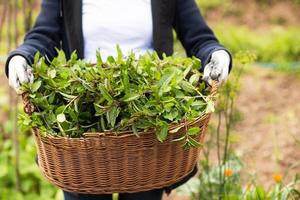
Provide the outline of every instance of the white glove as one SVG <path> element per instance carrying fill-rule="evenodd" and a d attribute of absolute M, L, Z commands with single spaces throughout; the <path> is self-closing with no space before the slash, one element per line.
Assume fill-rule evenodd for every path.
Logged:
<path fill-rule="evenodd" d="M 34 79 L 32 72 L 32 69 L 28 64 L 25 58 L 19 55 L 15 55 L 17 56 L 13 56 L 9 62 L 8 68 L 9 74 L 9 85 L 15 89 L 18 94 L 19 94 L 23 91 L 20 91 L 20 83 L 26 82 L 30 82 L 32 83 Z"/>
<path fill-rule="evenodd" d="M 224 50 L 218 50 L 214 52 L 213 51 L 210 62 L 206 65 L 205 65 L 204 69 L 203 80 L 210 84 L 212 80 L 216 80 L 221 83 L 222 82 L 227 78 L 229 73 L 230 57 L 229 53 L 228 53 Z"/>

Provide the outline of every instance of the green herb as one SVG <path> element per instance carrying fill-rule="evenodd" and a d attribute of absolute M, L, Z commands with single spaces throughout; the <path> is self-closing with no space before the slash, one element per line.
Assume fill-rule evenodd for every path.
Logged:
<path fill-rule="evenodd" d="M 172 134 L 168 129 L 169 124 L 192 120 L 208 112 L 214 111 L 213 104 L 209 96 L 209 92 L 204 83 L 200 82 L 202 74 L 198 71 L 200 67 L 200 61 L 196 58 L 181 58 L 174 56 L 159 58 L 155 52 L 144 54 L 138 58 L 132 53 L 125 59 L 119 47 L 117 58 L 109 57 L 106 62 L 103 61 L 99 52 L 97 52 L 97 62 L 93 63 L 77 59 L 76 53 L 72 54 L 70 60 L 67 60 L 63 51 L 58 51 L 58 56 L 48 64 L 44 58 L 36 54 L 33 69 L 35 81 L 31 84 L 23 84 L 22 89 L 29 93 L 30 100 L 36 109 L 31 118 L 24 119 L 24 123 L 32 127 L 38 127 L 45 135 L 50 134 L 56 136 L 81 137 L 84 132 L 102 132 L 106 131 L 115 132 L 127 130 L 132 130 L 137 137 L 139 132 L 155 128 L 157 139 L 162 142 L 167 138 L 168 134 Z M 190 147 L 199 145 L 194 138 L 200 133 L 200 128 L 191 128 L 182 139 L 188 142 Z"/>

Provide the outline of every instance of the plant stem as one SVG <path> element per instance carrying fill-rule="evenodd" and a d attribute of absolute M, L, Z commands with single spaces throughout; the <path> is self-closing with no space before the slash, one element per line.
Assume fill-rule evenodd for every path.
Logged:
<path fill-rule="evenodd" d="M 12 6 L 9 0 L 8 2 L 8 12 L 7 27 L 7 42 L 8 40 L 7 53 L 11 52 L 10 51 L 12 46 L 11 47 L 12 41 L 12 33 L 11 35 L 12 29 L 11 31 L 13 23 L 12 20 Z"/>
<path fill-rule="evenodd" d="M 14 102 L 13 106 L 14 110 L 13 115 L 14 113 L 13 122 L 13 134 L 12 132 L 13 138 L 14 149 L 15 155 L 15 168 L 16 186 L 16 191 L 20 192 L 21 190 L 21 182 L 19 166 L 19 147 L 18 130 L 17 124 L 18 112 L 18 106 L 17 108 L 18 103 L 18 99 L 16 95 L 14 95 Z"/>
<path fill-rule="evenodd" d="M 5 22 L 6 14 L 7 13 L 8 1 L 5 1 L 4 6 L 3 4 L 3 9 L 1 11 L 2 13 L 0 21 L 0 42 L 1 44 L 2 33 Z"/>
<path fill-rule="evenodd" d="M 232 121 L 232 117 L 234 102 L 234 97 L 230 97 L 230 93 L 229 91 L 226 95 L 225 108 L 224 116 L 225 120 L 225 144 L 224 148 L 223 161 L 221 166 L 220 164 L 221 181 L 220 190 L 220 194 L 219 198 L 220 200 L 223 199 L 224 194 L 225 184 L 226 181 L 223 175 L 222 166 L 225 167 L 226 161 L 227 161 L 229 145 L 229 139 L 231 128 Z"/>
<path fill-rule="evenodd" d="M 14 32 L 14 40 L 15 46 L 18 46 L 19 35 L 18 22 L 17 18 L 18 12 L 18 4 L 17 0 L 14 0 L 13 11 L 14 27 L 15 31 Z"/>
<path fill-rule="evenodd" d="M 222 121 L 221 122 L 222 117 L 222 113 L 220 112 L 218 113 L 218 117 L 217 134 L 217 154 L 219 170 L 219 182 L 221 183 L 223 182 L 222 171 L 221 159 L 220 144 L 220 129 Z M 221 198 L 222 190 L 221 186 L 220 188 L 219 186 L 219 199 Z"/>
<path fill-rule="evenodd" d="M 225 119 L 226 123 L 226 133 L 225 142 L 224 153 L 223 160 L 223 164 L 224 166 L 227 160 L 228 152 L 229 141 L 229 137 L 231 132 L 232 116 L 233 111 L 234 101 L 235 100 L 231 99 L 230 104 L 229 111 L 226 115 Z"/>
<path fill-rule="evenodd" d="M 209 187 L 208 194 L 209 194 L 208 196 L 213 198 L 212 186 L 212 182 L 211 184 L 209 173 L 211 170 L 209 166 L 210 166 L 209 160 L 210 148 L 206 148 L 209 150 L 204 150 L 203 148 L 203 152 L 205 157 L 206 163 L 207 161 L 205 168 L 206 174 L 208 174 L 208 183 Z M 209 143 L 208 145 L 210 145 Z"/>

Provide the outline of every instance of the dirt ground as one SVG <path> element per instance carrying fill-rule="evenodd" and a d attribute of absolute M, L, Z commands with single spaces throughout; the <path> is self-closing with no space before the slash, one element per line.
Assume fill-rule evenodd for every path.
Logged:
<path fill-rule="evenodd" d="M 242 176 L 245 180 L 249 180 L 253 176 L 257 182 L 267 187 L 273 183 L 272 174 L 282 174 L 286 183 L 292 180 L 291 178 L 297 173 L 300 173 L 300 144 L 297 144 L 296 139 L 300 140 L 300 81 L 299 77 L 289 74 L 274 71 L 269 69 L 255 68 L 241 78 L 241 91 L 236 105 L 238 109 L 242 114 L 243 120 L 234 128 L 233 132 L 237 141 L 234 147 L 245 164 Z M 176 195 L 175 191 L 169 197 L 165 197 L 164 200 L 186 200 L 186 197 Z"/>
<path fill-rule="evenodd" d="M 254 73 L 244 76 L 242 80 L 242 89 L 237 104 L 237 106 L 244 116 L 244 120 L 237 126 L 235 131 L 239 138 L 236 148 L 238 152 L 242 157 L 245 163 L 245 171 L 257 174 L 258 180 L 268 186 L 272 179 L 272 174 L 278 173 L 286 176 L 286 181 L 297 173 L 300 173 L 300 146 L 299 142 L 300 138 L 300 81 L 299 76 L 283 74 L 267 69 L 260 69 L 258 70 L 253 70 Z"/>
<path fill-rule="evenodd" d="M 300 5 L 289 1 L 275 1 L 269 0 L 270 3 L 260 4 L 253 0 L 233 0 L 232 3 L 225 3 L 224 5 L 211 10 L 205 14 L 205 18 L 212 23 L 224 20 L 224 16 L 226 18 L 225 22 L 243 26 L 245 25 L 254 29 L 259 30 L 265 30 L 275 25 L 286 26 L 299 26 L 300 22 L 299 20 L 300 16 Z M 201 9 L 201 3 L 200 6 Z"/>

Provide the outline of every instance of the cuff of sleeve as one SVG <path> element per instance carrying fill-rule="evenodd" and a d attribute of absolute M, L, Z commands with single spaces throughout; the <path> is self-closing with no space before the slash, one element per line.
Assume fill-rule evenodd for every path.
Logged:
<path fill-rule="evenodd" d="M 5 73 L 8 79 L 9 77 L 8 73 L 9 74 L 8 72 L 9 64 L 9 63 L 12 58 L 13 57 L 18 55 L 24 57 L 29 65 L 31 65 L 33 62 L 34 58 L 30 55 L 24 51 L 20 50 L 16 50 L 14 51 L 9 54 L 5 64 Z"/>

